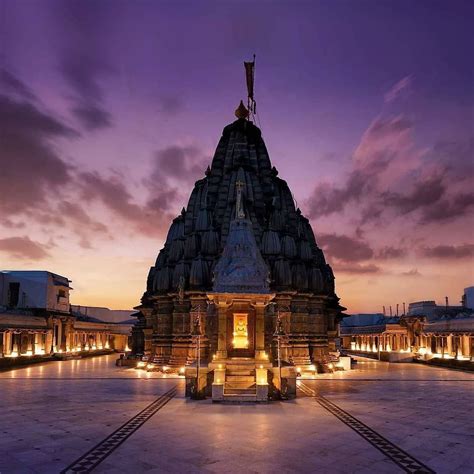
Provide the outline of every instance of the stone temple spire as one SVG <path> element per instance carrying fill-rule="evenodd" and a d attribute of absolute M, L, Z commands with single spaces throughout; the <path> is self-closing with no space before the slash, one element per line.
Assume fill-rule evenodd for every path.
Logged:
<path fill-rule="evenodd" d="M 151 270 L 145 298 L 176 292 L 184 286 L 184 291 L 210 291 L 213 287 L 212 274 L 234 226 L 233 221 L 244 222 L 270 272 L 270 290 L 275 291 L 296 291 L 326 296 L 335 300 L 333 272 L 326 262 L 322 250 L 318 247 L 309 221 L 296 208 L 290 189 L 272 165 L 259 128 L 242 116 L 224 128 L 210 167 L 196 183 L 184 210 L 172 223 L 164 246 Z"/>

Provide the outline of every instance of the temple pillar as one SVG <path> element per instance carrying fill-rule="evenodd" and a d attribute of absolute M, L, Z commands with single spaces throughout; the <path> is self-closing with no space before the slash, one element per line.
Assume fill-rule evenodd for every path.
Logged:
<path fill-rule="evenodd" d="M 449 355 L 453 355 L 454 350 L 453 345 L 453 336 L 452 334 L 448 334 L 446 337 L 446 353 Z"/>
<path fill-rule="evenodd" d="M 227 359 L 227 311 L 229 306 L 228 302 L 216 301 L 217 310 L 218 314 L 218 345 L 216 355 L 217 359 Z"/>
<path fill-rule="evenodd" d="M 256 321 L 256 329 L 255 352 L 255 357 L 258 359 L 265 359 L 265 325 L 264 316 L 266 303 L 262 302 L 258 302 L 253 305 L 255 309 Z"/>
<path fill-rule="evenodd" d="M 11 352 L 12 342 L 11 344 L 12 337 L 11 333 L 9 331 L 5 331 L 4 334 L 4 347 L 3 352 L 4 350 L 4 355 L 7 356 L 11 354 Z"/>

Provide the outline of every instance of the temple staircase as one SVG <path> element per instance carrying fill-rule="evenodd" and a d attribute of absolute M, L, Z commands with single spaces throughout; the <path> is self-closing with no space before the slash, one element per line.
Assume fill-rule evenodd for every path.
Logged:
<path fill-rule="evenodd" d="M 226 363 L 226 375 L 224 389 L 224 402 L 236 403 L 249 402 L 255 402 L 257 399 L 255 359 L 237 358 L 235 359 L 229 359 Z"/>

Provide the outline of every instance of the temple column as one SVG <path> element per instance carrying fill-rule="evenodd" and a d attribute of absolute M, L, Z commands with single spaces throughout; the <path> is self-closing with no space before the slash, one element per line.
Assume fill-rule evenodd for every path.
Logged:
<path fill-rule="evenodd" d="M 11 354 L 12 348 L 12 335 L 10 332 L 6 331 L 4 334 L 4 353 L 6 356 Z"/>
<path fill-rule="evenodd" d="M 262 302 L 258 302 L 253 305 L 255 309 L 256 319 L 256 325 L 255 356 L 258 359 L 265 359 L 265 331 L 264 316 L 266 303 Z"/>
<path fill-rule="evenodd" d="M 218 314 L 218 346 L 216 354 L 217 359 L 227 359 L 227 312 L 229 305 L 227 302 L 216 301 L 217 310 Z"/>

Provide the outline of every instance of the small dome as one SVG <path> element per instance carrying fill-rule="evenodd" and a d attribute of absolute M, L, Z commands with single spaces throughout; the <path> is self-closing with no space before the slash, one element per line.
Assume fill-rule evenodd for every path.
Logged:
<path fill-rule="evenodd" d="M 178 288 L 182 279 L 185 288 L 187 286 L 187 282 L 189 275 L 189 265 L 182 261 L 176 265 L 174 270 L 173 273 L 173 278 L 172 285 L 174 289 L 178 289 Z"/>
<path fill-rule="evenodd" d="M 166 243 L 170 243 L 174 240 L 176 239 L 183 238 L 184 236 L 184 220 L 182 215 L 181 215 L 174 219 L 167 236 Z"/>
<path fill-rule="evenodd" d="M 274 210 L 272 214 L 270 220 L 270 227 L 271 229 L 276 231 L 280 231 L 283 229 L 284 223 L 282 212 L 278 210 Z"/>
<path fill-rule="evenodd" d="M 309 242 L 305 240 L 301 240 L 299 243 L 299 257 L 304 261 L 308 261 L 312 259 L 312 253 L 311 248 Z"/>
<path fill-rule="evenodd" d="M 335 285 L 334 280 L 334 275 L 332 269 L 330 265 L 326 264 L 324 268 L 323 277 L 324 291 L 328 293 L 334 293 Z"/>
<path fill-rule="evenodd" d="M 150 268 L 147 279 L 146 287 L 147 291 L 153 291 L 154 287 L 154 282 L 155 274 L 156 270 L 155 267 L 150 267 Z"/>
<path fill-rule="evenodd" d="M 292 284 L 296 287 L 303 290 L 308 288 L 308 278 L 306 268 L 303 262 L 298 262 L 293 265 L 292 270 Z"/>
<path fill-rule="evenodd" d="M 317 293 L 319 293 L 323 291 L 324 290 L 322 273 L 320 269 L 314 266 L 310 269 L 309 276 L 309 288 L 313 291 Z"/>
<path fill-rule="evenodd" d="M 209 213 L 207 209 L 204 208 L 199 211 L 195 226 L 195 230 L 198 231 L 205 231 L 209 229 L 210 225 L 210 220 Z"/>
<path fill-rule="evenodd" d="M 281 248 L 280 239 L 276 231 L 270 230 L 264 231 L 262 242 L 262 253 L 265 255 L 279 255 L 281 252 Z"/>
<path fill-rule="evenodd" d="M 293 237 L 289 236 L 290 235 L 286 235 L 282 238 L 281 243 L 281 249 L 282 255 L 283 255 L 288 258 L 295 258 L 297 255 L 297 251 L 295 242 Z"/>
<path fill-rule="evenodd" d="M 190 288 L 194 289 L 207 288 L 209 281 L 209 264 L 200 255 L 194 259 L 192 263 L 190 272 L 189 279 Z"/>
<path fill-rule="evenodd" d="M 180 260 L 183 254 L 184 248 L 184 244 L 183 240 L 179 239 L 180 240 L 175 240 L 171 242 L 168 260 L 170 263 L 174 263 Z"/>
<path fill-rule="evenodd" d="M 189 235 L 188 235 L 185 241 L 184 248 L 184 258 L 188 260 L 192 259 L 197 255 L 198 251 L 198 236 L 194 233 Z"/>
<path fill-rule="evenodd" d="M 166 262 L 166 255 L 165 248 L 164 248 L 162 249 L 161 249 L 156 260 L 155 265 L 156 268 L 162 268 Z"/>
<path fill-rule="evenodd" d="M 166 266 L 165 267 L 158 271 L 155 275 L 155 287 L 157 291 L 163 292 L 168 290 L 170 286 L 171 277 L 171 273 L 169 268 L 170 267 Z"/>
<path fill-rule="evenodd" d="M 218 254 L 219 250 L 219 239 L 218 234 L 213 228 L 203 234 L 202 238 L 201 247 L 201 251 L 203 255 L 208 255 L 213 256 Z"/>
<path fill-rule="evenodd" d="M 274 275 L 275 283 L 277 287 L 286 287 L 291 286 L 292 280 L 290 265 L 288 261 L 283 258 L 279 258 L 274 265 Z"/>

